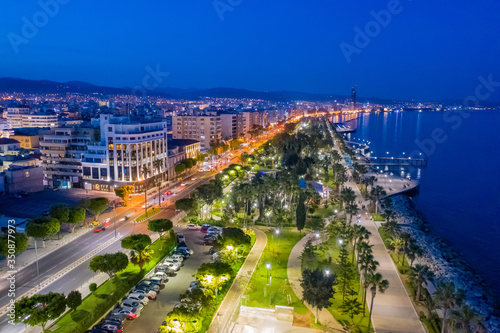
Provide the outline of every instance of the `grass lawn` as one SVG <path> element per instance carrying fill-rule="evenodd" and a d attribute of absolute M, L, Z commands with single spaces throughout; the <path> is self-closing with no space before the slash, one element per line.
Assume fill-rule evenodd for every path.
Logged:
<path fill-rule="evenodd" d="M 383 241 L 385 246 L 387 249 L 390 248 L 390 240 L 392 237 L 392 235 L 387 231 L 384 228 L 380 227 L 379 226 L 378 231 Z"/>
<path fill-rule="evenodd" d="M 301 236 L 299 232 L 290 228 L 283 229 L 278 239 L 274 234 L 267 233 L 268 242 L 262 255 L 261 259 L 250 280 L 248 289 L 245 293 L 249 295 L 247 306 L 263 308 L 274 308 L 275 305 L 290 306 L 294 307 L 296 320 L 293 321 L 301 326 L 310 326 L 314 321 L 314 316 L 296 295 L 288 283 L 287 268 L 288 260 L 291 250 L 295 245 L 305 234 Z M 269 280 L 266 266 L 267 262 L 271 264 L 270 275 L 272 275 L 270 293 L 267 285 Z M 264 232 L 266 228 L 262 228 Z"/>
<path fill-rule="evenodd" d="M 94 294 L 91 294 L 84 298 L 81 305 L 75 311 L 69 312 L 62 316 L 48 331 L 60 333 L 70 333 L 84 332 L 100 318 L 111 308 L 148 272 L 166 255 L 172 250 L 176 243 L 175 237 L 172 232 L 169 237 L 165 236 L 152 244 L 151 248 L 153 251 L 153 260 L 144 267 L 141 273 L 139 267 L 129 263 L 128 267 L 114 278 L 105 282 L 98 288 Z"/>
<path fill-rule="evenodd" d="M 337 244 L 335 240 L 330 240 L 318 246 L 316 252 L 318 256 L 317 259 L 317 264 L 309 268 L 320 268 L 323 270 L 329 269 L 331 273 L 336 274 L 339 268 L 338 261 L 340 247 Z M 332 306 L 328 308 L 336 320 L 342 325 L 353 322 L 364 332 L 366 332 L 368 324 L 368 305 L 365 306 L 365 311 L 366 315 L 364 317 L 362 314 L 355 316 L 353 320 L 346 314 L 343 314 L 340 309 L 343 301 L 342 296 L 342 289 L 338 285 L 335 289 L 335 294 L 332 302 Z M 363 304 L 362 290 L 360 292 L 360 285 L 359 274 L 356 274 L 355 279 L 351 282 L 351 287 L 355 293 L 356 297 L 361 304 Z M 348 258 L 351 260 L 352 256 Z"/>
<path fill-rule="evenodd" d="M 385 221 L 385 217 L 382 215 L 378 213 L 371 213 L 372 216 L 374 221 Z"/>
<path fill-rule="evenodd" d="M 140 215 L 137 219 L 136 217 L 136 221 L 141 221 L 145 219 L 147 217 L 151 217 L 153 215 L 157 213 L 162 209 L 154 207 L 153 208 L 149 208 L 147 212 L 147 216 L 144 214 Z"/>

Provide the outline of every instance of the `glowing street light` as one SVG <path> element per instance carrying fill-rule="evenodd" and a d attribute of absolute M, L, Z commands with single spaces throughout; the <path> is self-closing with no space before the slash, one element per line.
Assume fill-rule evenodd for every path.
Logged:
<path fill-rule="evenodd" d="M 329 276 L 330 272 L 329 268 L 328 270 L 327 268 L 325 271 L 326 276 Z"/>

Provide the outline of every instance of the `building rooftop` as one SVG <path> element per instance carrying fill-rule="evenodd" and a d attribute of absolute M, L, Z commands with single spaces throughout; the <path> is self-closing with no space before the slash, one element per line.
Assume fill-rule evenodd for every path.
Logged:
<path fill-rule="evenodd" d="M 14 139 L 6 138 L 0 138 L 0 145 L 10 144 L 19 143 L 20 143 L 20 142 Z"/>
<path fill-rule="evenodd" d="M 199 143 L 199 141 L 190 139 L 169 139 L 168 141 L 168 145 L 171 146 L 186 146 L 194 144 Z"/>

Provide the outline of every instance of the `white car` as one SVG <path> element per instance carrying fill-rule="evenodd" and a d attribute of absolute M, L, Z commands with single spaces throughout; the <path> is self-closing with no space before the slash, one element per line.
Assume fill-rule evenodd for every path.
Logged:
<path fill-rule="evenodd" d="M 160 278 L 164 281 L 165 281 L 168 279 L 168 275 L 165 272 L 159 271 L 157 272 L 153 275 L 153 279 L 154 277 L 158 277 Z"/>
<path fill-rule="evenodd" d="M 132 293 L 144 295 L 145 296 L 149 298 L 147 299 L 156 299 L 157 295 L 157 293 L 153 290 L 146 291 L 142 289 L 134 289 L 132 292 Z"/>
<path fill-rule="evenodd" d="M 122 307 L 126 307 L 135 308 L 140 312 L 143 310 L 144 306 L 142 303 L 131 299 L 126 299 L 122 301 L 121 305 Z"/>
<path fill-rule="evenodd" d="M 122 314 L 127 316 L 127 319 L 131 320 L 139 317 L 140 315 L 140 311 L 135 308 L 129 307 L 122 307 L 114 309 L 111 313 L 114 314 Z"/>
<path fill-rule="evenodd" d="M 151 207 L 152 204 L 148 202 L 147 205 L 148 208 Z M 146 204 L 142 205 L 143 210 L 145 207 L 146 209 Z"/>
<path fill-rule="evenodd" d="M 180 270 L 181 266 L 181 263 L 177 261 L 173 262 L 167 262 L 169 261 L 165 262 L 162 264 L 172 270 L 176 271 Z"/>
<path fill-rule="evenodd" d="M 142 294 L 136 293 L 132 293 L 126 298 L 129 299 L 134 300 L 139 302 L 145 305 L 149 303 L 149 301 L 148 297 Z"/>
<path fill-rule="evenodd" d="M 192 223 L 191 223 L 187 225 L 187 229 L 192 230 L 200 230 L 201 228 L 200 226 Z"/>
<path fill-rule="evenodd" d="M 172 258 L 176 260 L 177 260 L 182 263 L 184 259 L 185 258 L 181 255 L 177 254 L 174 254 L 170 256 Z"/>

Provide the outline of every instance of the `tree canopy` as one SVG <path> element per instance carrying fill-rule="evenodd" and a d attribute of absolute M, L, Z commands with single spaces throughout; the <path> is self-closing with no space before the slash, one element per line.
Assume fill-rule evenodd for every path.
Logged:
<path fill-rule="evenodd" d="M 134 192 L 134 186 L 132 185 L 124 185 L 116 188 L 115 189 L 115 194 L 123 200 L 124 200 L 126 206 L 130 195 Z"/>
<path fill-rule="evenodd" d="M 63 204 L 59 204 L 59 205 L 52 206 L 49 211 L 49 216 L 56 219 L 61 223 L 67 223 L 69 218 L 69 210 L 67 206 Z"/>
<path fill-rule="evenodd" d="M 121 247 L 125 249 L 133 250 L 138 251 L 142 251 L 152 244 L 151 238 L 147 235 L 143 234 L 135 234 L 126 237 L 122 239 L 121 243 Z"/>
<path fill-rule="evenodd" d="M 335 275 L 331 274 L 326 275 L 321 269 L 317 269 L 313 270 L 305 269 L 302 273 L 301 287 L 303 288 L 303 292 L 302 296 L 303 300 L 310 304 L 311 306 L 316 307 L 317 311 L 332 305 L 330 299 L 334 297 L 334 291 L 333 287 L 335 283 Z"/>
<path fill-rule="evenodd" d="M 76 290 L 74 290 L 69 293 L 66 298 L 66 303 L 69 308 L 73 311 L 75 311 L 77 307 L 81 305 L 82 301 L 82 296 L 80 292 Z"/>
<path fill-rule="evenodd" d="M 167 219 L 157 219 L 155 220 L 150 220 L 148 223 L 148 230 L 159 233 L 160 238 L 162 237 L 164 233 L 172 229 L 173 228 L 173 224 L 171 220 Z"/>
<path fill-rule="evenodd" d="M 45 326 L 48 321 L 56 319 L 66 310 L 66 299 L 64 294 L 51 292 L 47 294 L 36 294 L 30 297 L 25 297 L 16 303 L 15 310 L 15 321 L 20 322 L 24 320 L 24 323 L 30 326 L 41 326 L 43 332 L 45 332 Z"/>
<path fill-rule="evenodd" d="M 89 263 L 89 267 L 92 271 L 97 272 L 102 272 L 107 274 L 111 278 L 117 273 L 123 270 L 127 267 L 129 261 L 127 255 L 121 252 L 119 252 L 112 254 L 106 254 L 94 256 Z"/>
<path fill-rule="evenodd" d="M 27 225 L 26 228 L 26 233 L 28 236 L 40 239 L 43 239 L 51 235 L 54 235 L 58 233 L 60 229 L 60 224 L 58 220 L 53 218 L 41 218 L 30 221 Z"/>
<path fill-rule="evenodd" d="M 82 206 L 83 207 L 95 216 L 96 219 L 98 219 L 99 215 L 105 211 L 109 206 L 109 199 L 108 199 L 104 197 L 98 197 L 100 198 L 95 198 L 87 199 L 83 201 Z"/>
<path fill-rule="evenodd" d="M 28 241 L 28 237 L 23 233 L 15 233 L 13 238 L 11 235 L 11 245 L 13 240 L 14 244 L 14 253 L 10 253 L 11 254 L 18 254 L 26 250 L 27 249 Z M 6 257 L 9 255 L 9 236 L 8 233 L 4 233 L 0 235 L 0 254 L 1 254 Z"/>

